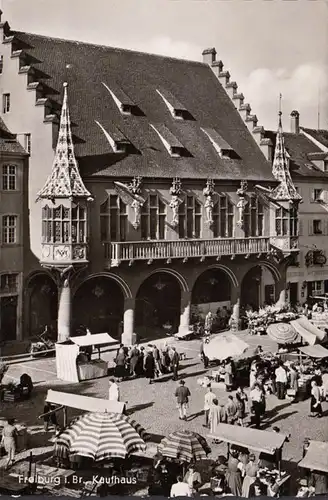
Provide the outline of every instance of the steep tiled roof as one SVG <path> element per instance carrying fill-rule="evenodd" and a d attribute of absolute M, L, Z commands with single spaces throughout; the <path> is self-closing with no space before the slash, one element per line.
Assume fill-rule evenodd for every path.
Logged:
<path fill-rule="evenodd" d="M 292 177 L 321 177 L 328 178 L 328 173 L 322 172 L 318 167 L 314 165 L 308 157 L 308 154 L 313 153 L 318 153 L 322 152 L 319 147 L 315 145 L 312 141 L 302 134 L 284 133 L 283 134 L 285 147 L 290 158 L 290 170 Z M 275 148 L 275 146 L 277 133 L 273 131 L 265 131 L 265 138 L 270 138 Z"/>
<path fill-rule="evenodd" d="M 60 93 L 63 82 L 68 80 L 71 117 L 74 135 L 81 139 L 74 147 L 82 172 L 88 157 L 100 156 L 94 164 L 93 175 L 110 176 L 127 176 L 136 175 L 162 177 L 180 176 L 193 178 L 248 179 L 273 181 L 270 164 L 266 161 L 235 107 L 208 65 L 200 63 L 137 52 L 58 39 L 20 32 L 11 32 L 15 37 L 15 48 L 24 47 L 24 52 L 40 62 L 31 64 L 39 69 L 41 75 L 50 75 L 48 79 L 37 78 Z M 155 131 L 150 127 L 151 123 L 163 123 L 190 153 L 190 157 L 171 158 Z M 96 120 L 108 131 L 112 122 L 131 142 L 134 147 L 135 154 L 114 154 Z M 233 149 L 241 159 L 220 159 L 206 135 L 201 131 L 201 127 L 215 129 Z M 164 88 L 186 107 L 194 119 L 186 120 L 175 120 L 156 90 Z M 104 84 L 115 91 L 118 85 L 141 111 L 139 116 L 122 114 Z M 61 104 L 61 95 L 55 94 L 49 97 Z"/>
<path fill-rule="evenodd" d="M 316 140 L 322 144 L 326 147 L 328 147 L 328 130 L 318 129 L 313 129 L 302 127 L 301 126 L 301 130 L 302 130 L 313 137 Z"/>
<path fill-rule="evenodd" d="M 16 135 L 12 134 L 7 127 L 0 117 L 0 153 L 16 153 L 24 155 L 28 155 L 25 150 L 16 139 Z"/>

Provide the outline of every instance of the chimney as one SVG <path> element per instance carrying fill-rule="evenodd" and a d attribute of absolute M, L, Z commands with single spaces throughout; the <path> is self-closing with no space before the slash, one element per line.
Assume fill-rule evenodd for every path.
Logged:
<path fill-rule="evenodd" d="M 290 132 L 294 134 L 299 134 L 299 112 L 295 110 L 294 109 L 291 113 L 290 118 L 291 116 L 290 127 Z"/>
<path fill-rule="evenodd" d="M 203 58 L 203 62 L 206 64 L 212 65 L 216 60 L 216 55 L 217 53 L 215 48 L 208 48 L 210 49 L 206 49 L 202 52 Z"/>

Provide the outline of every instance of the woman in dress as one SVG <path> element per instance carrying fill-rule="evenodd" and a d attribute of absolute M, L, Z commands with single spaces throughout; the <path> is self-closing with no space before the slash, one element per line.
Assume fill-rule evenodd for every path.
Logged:
<path fill-rule="evenodd" d="M 152 351 L 148 351 L 145 358 L 144 363 L 144 369 L 146 378 L 149 379 L 149 384 L 153 384 L 152 383 L 155 377 L 155 360 Z"/>
<path fill-rule="evenodd" d="M 251 485 L 256 481 L 257 474 L 259 469 L 258 466 L 255 462 L 255 455 L 250 453 L 249 457 L 249 461 L 247 465 L 245 467 L 245 475 L 242 486 L 242 497 L 247 498 L 249 498 L 250 494 Z"/>
<path fill-rule="evenodd" d="M 140 353 L 138 347 L 136 346 L 134 346 L 130 352 L 130 375 L 134 377 L 138 376 L 137 375 L 137 370 L 136 370 L 139 358 Z"/>
<path fill-rule="evenodd" d="M 314 379 L 311 383 L 311 389 L 310 416 L 312 417 L 316 417 L 321 418 L 322 414 L 321 397 L 321 393 L 319 388 L 315 380 Z"/>
<path fill-rule="evenodd" d="M 233 366 L 231 358 L 229 358 L 226 360 L 225 367 L 225 375 L 224 380 L 226 387 L 226 391 L 229 392 L 232 390 L 233 386 Z"/>
<path fill-rule="evenodd" d="M 216 434 L 218 423 L 219 425 L 222 420 L 221 415 L 221 409 L 218 403 L 218 399 L 214 398 L 209 410 L 209 417 L 210 432 L 213 436 L 214 435 Z M 216 441 L 214 438 L 214 442 Z"/>
<path fill-rule="evenodd" d="M 228 462 L 228 467 L 226 475 L 226 480 L 228 486 L 231 491 L 232 495 L 237 496 L 241 496 L 242 492 L 242 481 L 241 474 L 240 470 L 238 466 L 239 465 L 238 454 L 239 453 L 232 449 Z"/>
<path fill-rule="evenodd" d="M 115 361 L 116 365 L 115 370 L 115 375 L 120 383 L 121 380 L 122 381 L 125 376 L 125 372 L 126 360 L 127 357 L 125 352 L 124 347 L 121 347 L 118 352 Z"/>
<path fill-rule="evenodd" d="M 13 465 L 16 449 L 16 440 L 17 432 L 16 428 L 14 424 L 16 419 L 9 419 L 6 423 L 3 428 L 2 435 L 2 439 L 1 443 L 8 455 L 7 461 L 6 468 L 8 468 Z"/>
<path fill-rule="evenodd" d="M 244 421 L 246 414 L 246 403 L 248 400 L 248 398 L 242 387 L 238 387 L 236 394 L 237 415 L 238 419 L 238 423 L 240 426 L 244 426 Z"/>

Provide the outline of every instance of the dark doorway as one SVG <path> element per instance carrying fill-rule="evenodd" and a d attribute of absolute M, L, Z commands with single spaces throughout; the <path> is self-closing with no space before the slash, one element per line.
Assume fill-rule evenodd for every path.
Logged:
<path fill-rule="evenodd" d="M 28 325 L 29 335 L 32 336 L 40 335 L 47 325 L 56 335 L 57 327 L 58 301 L 58 289 L 51 277 L 45 274 L 38 274 L 29 281 L 27 291 L 29 299 L 28 302 L 28 319 L 29 317 Z"/>
<path fill-rule="evenodd" d="M 104 277 L 95 277 L 82 284 L 78 289 L 73 299 L 73 312 L 72 331 L 73 335 L 81 324 L 85 326 L 93 333 L 108 333 L 115 338 L 119 338 L 124 311 L 124 296 L 122 291 L 120 285 L 110 278 Z"/>
<path fill-rule="evenodd" d="M 0 337 L 1 341 L 10 341 L 16 339 L 17 327 L 17 309 L 18 297 L 16 296 L 1 297 L 1 309 L 0 313 L 1 321 L 1 330 Z"/>
<path fill-rule="evenodd" d="M 258 310 L 260 301 L 260 287 L 262 272 L 260 266 L 255 266 L 247 272 L 242 282 L 241 289 L 241 304 L 244 306 L 250 306 L 254 310 Z"/>
<path fill-rule="evenodd" d="M 291 282 L 290 284 L 290 288 L 289 292 L 290 296 L 290 303 L 293 307 L 294 306 L 297 304 L 298 300 L 298 283 L 296 282 Z"/>
<path fill-rule="evenodd" d="M 180 285 L 175 277 L 167 273 L 155 273 L 144 281 L 137 292 L 135 325 L 137 329 L 137 333 L 147 337 L 170 331 L 177 332 L 180 322 L 181 292 Z"/>

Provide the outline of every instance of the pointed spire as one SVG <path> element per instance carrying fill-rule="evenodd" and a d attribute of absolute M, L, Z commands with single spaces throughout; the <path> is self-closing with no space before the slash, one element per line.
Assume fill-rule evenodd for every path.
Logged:
<path fill-rule="evenodd" d="M 275 151 L 272 169 L 273 175 L 279 183 L 270 196 L 276 201 L 288 201 L 292 202 L 297 201 L 301 201 L 301 197 L 294 186 L 289 170 L 286 149 L 285 149 L 282 125 L 282 117 L 281 104 L 282 96 L 280 93 L 279 100 L 279 120 L 276 141 Z"/>
<path fill-rule="evenodd" d="M 90 193 L 85 187 L 79 172 L 78 166 L 74 152 L 74 147 L 72 139 L 71 126 L 67 95 L 67 83 L 63 83 L 64 95 L 60 121 L 59 132 L 56 150 L 51 173 L 48 178 L 44 186 L 38 193 L 38 199 L 42 198 L 46 199 L 65 198 L 92 198 Z"/>

